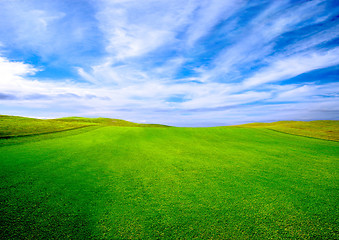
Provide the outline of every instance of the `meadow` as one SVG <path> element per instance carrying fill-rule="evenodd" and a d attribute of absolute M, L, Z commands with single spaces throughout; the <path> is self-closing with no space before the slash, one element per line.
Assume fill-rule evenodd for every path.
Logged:
<path fill-rule="evenodd" d="M 123 121 L 104 119 L 65 118 L 57 120 L 43 131 L 37 131 L 30 123 L 31 129 L 20 130 L 3 119 L 0 129 L 5 129 L 0 140 L 0 171 L 1 185 L 0 239 L 287 239 L 338 239 L 338 174 L 339 142 L 323 131 L 338 132 L 338 121 L 298 123 L 290 124 L 284 123 L 275 130 L 261 124 L 210 128 L 180 128 L 157 125 L 139 125 Z M 16 121 L 14 116 L 11 123 Z"/>
<path fill-rule="evenodd" d="M 305 122 L 301 121 L 282 121 L 270 123 L 253 123 L 241 125 L 237 127 L 254 128 L 262 128 L 290 134 L 308 137 L 318 138 L 322 139 L 329 140 L 339 141 L 339 121 L 323 120 L 316 121 L 309 121 Z"/>

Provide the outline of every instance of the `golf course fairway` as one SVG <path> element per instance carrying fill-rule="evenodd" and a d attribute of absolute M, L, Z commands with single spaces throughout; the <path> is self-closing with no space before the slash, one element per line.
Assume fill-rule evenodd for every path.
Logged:
<path fill-rule="evenodd" d="M 36 136 L 20 137 L 18 141 L 9 139 L 0 139 L 0 171 L 1 185 L 0 239 L 287 239 L 338 239 L 338 204 L 339 200 L 338 183 L 338 172 L 339 142 L 299 136 L 260 128 L 221 127 L 209 128 L 166 128 L 99 126 L 89 126 L 84 128 Z"/>

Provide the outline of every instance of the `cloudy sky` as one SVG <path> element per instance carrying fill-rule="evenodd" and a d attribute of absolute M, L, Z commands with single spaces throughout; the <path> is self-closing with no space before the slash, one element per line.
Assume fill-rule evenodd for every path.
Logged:
<path fill-rule="evenodd" d="M 50 118 L 72 116 L 120 118 L 137 122 L 160 123 L 178 126 L 211 126 L 236 124 L 258 121 L 339 119 L 339 5 L 336 0 L 320 1 L 211 0 L 9 0 L 0 0 L 0 114 Z"/>

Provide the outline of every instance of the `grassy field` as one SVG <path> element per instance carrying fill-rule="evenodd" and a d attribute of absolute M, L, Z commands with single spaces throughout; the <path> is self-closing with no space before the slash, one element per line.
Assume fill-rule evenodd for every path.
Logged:
<path fill-rule="evenodd" d="M 136 127 L 168 127 L 164 125 L 154 124 L 140 124 L 118 119 L 102 118 L 90 118 L 74 117 L 70 117 L 55 119 L 39 119 L 23 117 L 3 115 L 0 115 L 0 138 L 5 138 L 26 136 L 35 135 L 58 132 L 63 131 L 92 126 L 113 126 Z"/>
<path fill-rule="evenodd" d="M 14 116 L 0 115 L 0 138 L 12 137 L 32 135 L 56 132 L 74 129 L 84 127 L 91 125 L 91 123 L 81 122 L 82 121 L 75 122 L 71 122 L 52 120 L 46 120 Z"/>
<path fill-rule="evenodd" d="M 270 123 L 254 123 L 239 125 L 239 127 L 252 128 L 264 128 L 286 133 L 303 136 L 323 139 L 330 140 L 339 141 L 339 121 L 321 120 L 319 121 L 311 121 L 307 122 L 299 121 L 282 121 Z"/>
<path fill-rule="evenodd" d="M 297 136 L 278 132 L 263 128 L 226 127 L 208 128 L 143 128 L 96 125 L 69 131 L 20 138 L 20 142 L 10 139 L 0 139 L 0 171 L 1 185 L 0 239 L 207 239 L 338 239 L 338 174 L 339 142 Z"/>

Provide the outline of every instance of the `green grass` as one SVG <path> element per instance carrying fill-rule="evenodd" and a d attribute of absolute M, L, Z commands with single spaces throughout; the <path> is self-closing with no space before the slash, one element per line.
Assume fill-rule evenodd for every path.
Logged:
<path fill-rule="evenodd" d="M 52 119 L 45 120 L 39 119 L 30 118 L 4 115 L 0 115 L 0 138 L 9 137 L 14 137 L 32 135 L 63 131 L 68 130 L 84 127 L 91 125 L 91 123 L 77 122 L 67 122 L 59 121 Z"/>
<path fill-rule="evenodd" d="M 4 115 L 0 115 L 0 138 L 7 138 L 43 134 L 57 132 L 75 129 L 84 127 L 95 126 L 111 126 L 134 127 L 166 127 L 168 126 L 157 124 L 140 124 L 118 119 L 102 118 L 90 118 L 74 117 L 70 117 L 55 119 L 38 119 L 22 117 Z"/>
<path fill-rule="evenodd" d="M 0 239 L 7 239 L 221 239 L 338 239 L 338 169 L 339 143 L 291 135 L 260 128 L 221 127 L 217 128 L 146 128 L 103 126 L 95 126 L 70 131 L 30 137 L 22 137 L 20 141 L 0 147 L 1 208 L 0 217 Z M 8 141 L 12 139 L 0 139 L 0 143 Z"/>
<path fill-rule="evenodd" d="M 114 126 L 133 127 L 169 127 L 165 125 L 155 124 L 141 124 L 127 121 L 119 119 L 103 118 L 92 118 L 74 117 L 66 117 L 64 118 L 54 119 L 58 121 L 69 122 L 79 122 L 97 124 L 107 126 Z"/>
<path fill-rule="evenodd" d="M 328 140 L 339 141 L 339 121 L 323 120 L 317 121 L 311 121 L 307 122 L 299 121 L 282 121 L 270 123 L 254 123 L 239 125 L 239 127 L 254 128 L 264 128 L 282 132 L 297 135 L 303 136 L 323 139 Z"/>

